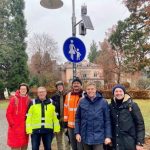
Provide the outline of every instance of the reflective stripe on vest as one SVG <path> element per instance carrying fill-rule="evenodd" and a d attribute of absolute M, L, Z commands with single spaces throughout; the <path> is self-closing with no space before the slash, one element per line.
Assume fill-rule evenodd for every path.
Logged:
<path fill-rule="evenodd" d="M 42 116 L 41 120 L 45 120 L 44 116 L 43 118 Z"/>
<path fill-rule="evenodd" d="M 33 104 L 34 106 L 35 104 L 35 99 L 32 100 Z"/>
<path fill-rule="evenodd" d="M 78 109 L 76 108 L 69 108 L 69 111 L 76 111 Z"/>
<path fill-rule="evenodd" d="M 33 105 L 37 104 L 35 103 L 35 99 L 32 100 Z M 53 103 L 53 100 L 51 99 L 49 99 L 50 103 Z"/>
<path fill-rule="evenodd" d="M 68 95 L 68 103 L 67 104 L 69 108 L 70 96 L 71 98 L 71 92 L 69 92 Z"/>
<path fill-rule="evenodd" d="M 53 100 L 51 99 L 49 99 L 52 104 L 53 102 Z"/>
<path fill-rule="evenodd" d="M 75 122 L 70 122 L 69 120 L 68 125 L 74 126 L 75 124 Z"/>
<path fill-rule="evenodd" d="M 68 105 L 66 104 L 64 104 L 64 107 L 68 107 Z"/>
<path fill-rule="evenodd" d="M 64 116 L 64 119 L 68 119 L 68 116 Z"/>

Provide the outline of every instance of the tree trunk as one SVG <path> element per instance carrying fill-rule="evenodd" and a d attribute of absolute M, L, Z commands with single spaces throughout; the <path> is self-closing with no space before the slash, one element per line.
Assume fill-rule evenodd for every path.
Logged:
<path fill-rule="evenodd" d="M 121 73 L 119 72 L 117 75 L 117 83 L 120 84 Z"/>

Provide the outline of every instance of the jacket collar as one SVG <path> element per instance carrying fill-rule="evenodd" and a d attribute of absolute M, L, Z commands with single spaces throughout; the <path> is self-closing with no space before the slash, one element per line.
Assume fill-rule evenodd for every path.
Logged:
<path fill-rule="evenodd" d="M 36 99 L 37 103 L 41 103 L 48 104 L 50 103 L 50 100 L 46 97 L 45 101 L 44 99 L 43 101 L 38 98 Z"/>
<path fill-rule="evenodd" d="M 87 93 L 84 93 L 84 95 L 89 101 L 94 102 L 99 98 L 102 98 L 103 97 L 101 93 L 97 91 L 96 93 L 96 97 L 92 100 L 88 97 Z"/>
<path fill-rule="evenodd" d="M 123 103 L 127 101 L 131 98 L 128 94 L 125 94 L 124 98 L 122 103 Z M 112 103 L 116 103 L 115 96 L 111 101 Z"/>
<path fill-rule="evenodd" d="M 78 92 L 74 92 L 72 89 L 71 94 L 72 95 L 77 95 L 82 96 L 83 90 L 82 89 Z"/>

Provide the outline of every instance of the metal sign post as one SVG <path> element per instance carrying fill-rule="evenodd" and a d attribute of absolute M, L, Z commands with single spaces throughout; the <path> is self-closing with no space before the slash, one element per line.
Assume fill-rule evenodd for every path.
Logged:
<path fill-rule="evenodd" d="M 75 10 L 75 0 L 72 0 L 72 36 L 74 36 L 75 38 L 76 34 L 76 23 Z M 76 77 L 76 63 L 73 62 L 73 79 L 77 78 Z"/>
<path fill-rule="evenodd" d="M 72 0 L 72 36 L 75 37 L 76 37 L 76 27 L 79 23 L 80 31 L 79 30 L 81 36 L 82 35 L 86 35 L 86 29 L 94 30 L 92 23 L 89 17 L 90 16 L 85 15 L 87 14 L 87 6 L 83 5 L 85 6 L 82 6 L 81 11 L 82 16 L 82 20 L 81 20 L 77 23 L 76 24 L 75 8 L 75 0 Z M 60 0 L 41 0 L 40 2 L 41 6 L 45 7 L 43 8 L 53 9 L 57 9 L 63 6 L 63 2 Z M 73 80 L 76 76 L 76 64 L 77 63 L 73 62 Z M 78 54 L 82 52 L 80 50 L 79 52 L 79 48 L 76 53 Z M 72 57 L 75 55 L 71 54 L 73 55 Z"/>

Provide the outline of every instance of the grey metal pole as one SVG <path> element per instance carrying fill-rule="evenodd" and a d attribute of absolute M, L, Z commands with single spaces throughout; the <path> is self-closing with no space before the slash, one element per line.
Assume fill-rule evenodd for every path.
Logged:
<path fill-rule="evenodd" d="M 76 36 L 76 22 L 75 9 L 75 0 L 72 0 L 72 36 Z"/>
<path fill-rule="evenodd" d="M 75 0 L 72 0 L 72 36 L 76 36 L 76 22 L 75 9 Z M 75 79 L 76 75 L 76 63 L 73 63 L 73 79 Z"/>

